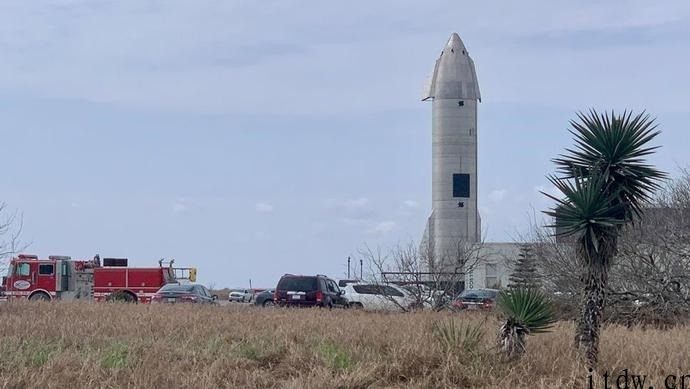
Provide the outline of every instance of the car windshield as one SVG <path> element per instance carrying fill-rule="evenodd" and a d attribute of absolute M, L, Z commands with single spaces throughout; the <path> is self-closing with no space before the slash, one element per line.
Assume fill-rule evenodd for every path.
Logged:
<path fill-rule="evenodd" d="M 490 299 L 496 298 L 497 294 L 497 291 L 487 290 L 465 290 L 458 296 L 461 298 L 492 298 Z"/>
<path fill-rule="evenodd" d="M 194 285 L 187 285 L 171 284 L 167 284 L 160 289 L 159 292 L 184 292 L 189 293 L 193 292 Z"/>
<path fill-rule="evenodd" d="M 317 290 L 317 277 L 283 277 L 278 284 L 277 289 L 283 290 L 294 291 L 312 291 Z"/>

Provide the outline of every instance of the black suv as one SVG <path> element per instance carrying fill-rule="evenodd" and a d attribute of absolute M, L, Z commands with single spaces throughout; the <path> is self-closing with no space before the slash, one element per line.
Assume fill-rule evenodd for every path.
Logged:
<path fill-rule="evenodd" d="M 308 276 L 285 274 L 280 280 L 276 288 L 274 296 L 275 303 L 281 306 L 303 306 L 307 307 L 314 306 L 331 308 L 336 307 L 344 308 L 348 306 L 348 301 L 343 295 L 345 291 L 341 291 L 336 282 L 324 275 Z"/>

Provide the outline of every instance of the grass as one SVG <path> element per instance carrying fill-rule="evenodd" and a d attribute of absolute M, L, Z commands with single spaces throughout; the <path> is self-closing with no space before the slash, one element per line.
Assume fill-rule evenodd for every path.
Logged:
<path fill-rule="evenodd" d="M 442 350 L 447 353 L 460 353 L 471 357 L 477 354 L 483 345 L 482 343 L 485 335 L 482 322 L 473 322 L 469 324 L 462 324 L 458 318 L 449 318 L 444 320 L 439 320 L 432 325 L 432 333 L 440 345 Z"/>
<path fill-rule="evenodd" d="M 236 305 L 216 307 L 70 303 L 14 303 L 0 304 L 0 388 L 47 388 L 70 387 L 107 388 L 381 388 L 385 387 L 406 388 L 587 388 L 588 374 L 572 348 L 574 328 L 572 323 L 559 322 L 551 333 L 530 337 L 528 354 L 519 361 L 504 361 L 496 353 L 494 342 L 501 320 L 482 314 L 458 314 L 426 312 L 403 314 L 370 313 L 357 311 L 290 309 L 263 309 Z M 671 374 L 682 376 L 690 373 L 690 327 L 682 326 L 667 331 L 609 326 L 603 332 L 600 373 L 629 370 L 629 374 L 646 374 L 654 387 L 664 387 L 664 378 Z"/>

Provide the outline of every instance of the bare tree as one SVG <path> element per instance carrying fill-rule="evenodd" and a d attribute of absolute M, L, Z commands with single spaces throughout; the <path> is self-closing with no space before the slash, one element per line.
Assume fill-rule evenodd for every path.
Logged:
<path fill-rule="evenodd" d="M 23 220 L 20 214 L 16 211 L 10 211 L 5 203 L 0 203 L 0 272 L 5 273 L 8 259 L 14 254 L 15 254 L 26 247 L 22 246 L 19 239 L 23 228 Z"/>
<path fill-rule="evenodd" d="M 667 324 L 675 322 L 678 317 L 687 317 L 690 313 L 690 172 L 685 168 L 679 177 L 669 183 L 668 187 L 658 195 L 657 200 L 649 208 L 640 222 L 626 229 L 619 242 L 619 252 L 611 272 L 613 284 L 610 293 L 612 304 L 618 304 L 616 314 L 631 322 L 639 320 Z"/>
<path fill-rule="evenodd" d="M 483 250 L 483 242 L 458 242 L 453 250 L 438 256 L 428 240 L 418 246 L 415 242 L 395 246 L 386 254 L 379 248 L 374 250 L 367 246 L 358 253 L 368 267 L 365 278 L 368 282 L 378 284 L 396 284 L 405 288 L 411 296 L 415 302 L 414 307 L 399 307 L 404 310 L 429 306 L 439 310 L 446 307 L 452 297 L 464 287 L 465 275 L 473 270 L 481 261 L 485 254 Z"/>
<path fill-rule="evenodd" d="M 655 201 L 647 206 L 643 218 L 634 225 L 625 228 L 619 240 L 618 254 L 613 261 L 609 275 L 607 320 L 631 325 L 638 322 L 661 324 L 671 324 L 677 322 L 679 317 L 690 317 L 690 170 L 682 169 L 679 177 L 669 182 L 668 186 L 656 196 Z M 562 297 L 556 300 L 565 305 L 577 305 L 580 281 L 580 274 L 573 245 L 567 240 L 556 240 L 550 230 L 533 224 L 529 238 L 533 241 L 539 269 L 545 289 Z"/>

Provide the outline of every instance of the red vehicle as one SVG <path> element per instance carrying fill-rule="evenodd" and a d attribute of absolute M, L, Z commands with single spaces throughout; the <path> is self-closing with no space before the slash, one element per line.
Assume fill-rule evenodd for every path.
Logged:
<path fill-rule="evenodd" d="M 159 260 L 159 267 L 141 268 L 127 267 L 127 258 L 103 258 L 103 265 L 98 255 L 89 261 L 72 259 L 64 256 L 51 256 L 46 260 L 40 260 L 34 255 L 20 255 L 10 261 L 7 276 L 3 278 L 1 294 L 9 299 L 24 298 L 49 301 L 54 299 L 67 300 L 115 300 L 148 303 L 153 295 L 165 284 L 188 281 L 194 282 L 196 278 L 196 268 L 173 268 L 173 260 L 166 266 Z"/>

